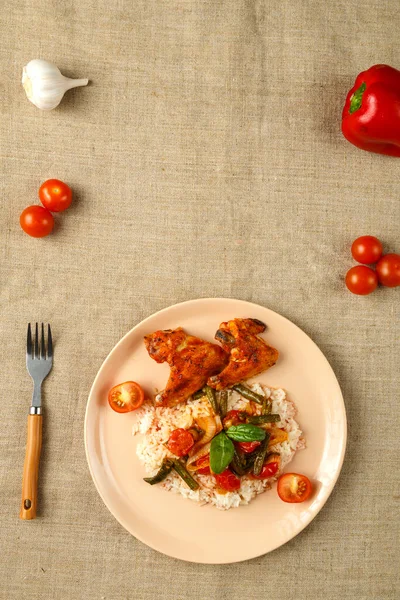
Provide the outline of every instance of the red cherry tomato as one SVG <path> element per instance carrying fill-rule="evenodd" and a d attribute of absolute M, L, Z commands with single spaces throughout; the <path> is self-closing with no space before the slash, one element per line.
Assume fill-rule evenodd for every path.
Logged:
<path fill-rule="evenodd" d="M 237 447 L 245 453 L 250 453 L 252 452 L 261 445 L 261 441 L 253 441 L 251 442 L 239 442 L 237 443 Z"/>
<path fill-rule="evenodd" d="M 190 432 L 182 428 L 178 428 L 172 432 L 168 441 L 166 445 L 170 451 L 174 454 L 179 457 L 186 456 L 194 444 L 194 439 Z"/>
<path fill-rule="evenodd" d="M 226 470 L 219 474 L 214 475 L 218 486 L 219 487 L 229 492 L 234 491 L 240 489 L 240 480 L 230 469 L 226 469 Z"/>
<path fill-rule="evenodd" d="M 243 418 L 239 416 L 240 411 L 236 410 L 231 410 L 229 411 L 228 411 L 224 419 L 223 420 L 224 427 L 227 428 L 231 427 L 232 425 L 236 425 L 245 421 L 244 420 Z"/>
<path fill-rule="evenodd" d="M 312 490 L 312 485 L 309 479 L 304 475 L 293 473 L 288 473 L 281 476 L 278 480 L 278 486 L 277 488 L 279 497 L 285 502 L 292 503 L 297 503 L 305 501 L 310 497 Z"/>
<path fill-rule="evenodd" d="M 375 290 L 378 284 L 378 276 L 371 268 L 364 266 L 354 266 L 347 272 L 345 280 L 346 285 L 350 292 L 359 295 L 365 295 L 369 294 Z"/>
<path fill-rule="evenodd" d="M 253 473 L 253 477 L 257 479 L 267 479 L 265 478 L 273 477 L 278 471 L 279 466 L 278 462 L 269 462 L 271 463 L 266 463 L 264 464 L 261 472 L 260 475 L 254 475 Z"/>
<path fill-rule="evenodd" d="M 108 394 L 108 400 L 110 405 L 113 410 L 119 413 L 124 413 L 132 411 L 138 408 L 143 404 L 144 398 L 144 392 L 140 385 L 132 381 L 128 381 L 113 387 Z"/>
<path fill-rule="evenodd" d="M 196 473 L 204 475 L 208 475 L 211 473 L 209 465 L 209 453 L 206 456 L 199 458 L 196 465 L 201 467 L 196 470 Z"/>
<path fill-rule="evenodd" d="M 53 212 L 60 212 L 66 210 L 70 205 L 72 201 L 72 190 L 67 184 L 57 179 L 49 179 L 43 183 L 39 189 L 39 198 L 43 205 L 49 210 Z"/>
<path fill-rule="evenodd" d="M 396 287 L 400 285 L 400 255 L 392 253 L 386 255 L 381 258 L 376 267 L 379 282 L 383 285 L 387 287 Z"/>
<path fill-rule="evenodd" d="M 383 250 L 382 244 L 376 237 L 372 236 L 361 236 L 354 241 L 351 247 L 351 252 L 354 259 L 359 262 L 365 264 L 372 264 L 377 262 L 381 258 Z"/>
<path fill-rule="evenodd" d="M 32 237 L 38 238 L 47 236 L 53 230 L 54 224 L 54 219 L 51 213 L 46 208 L 39 206 L 33 205 L 26 208 L 20 215 L 20 224 L 25 233 L 26 233 Z"/>

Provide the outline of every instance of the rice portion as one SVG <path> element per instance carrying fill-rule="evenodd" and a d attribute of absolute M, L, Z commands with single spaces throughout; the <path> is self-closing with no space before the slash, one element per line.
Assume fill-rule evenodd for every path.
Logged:
<path fill-rule="evenodd" d="M 201 487 L 194 492 L 173 470 L 160 485 L 165 489 L 201 504 L 211 504 L 223 510 L 248 504 L 254 497 L 270 488 L 283 469 L 292 459 L 296 451 L 305 447 L 305 442 L 300 428 L 295 419 L 297 410 L 293 402 L 288 399 L 285 390 L 272 388 L 256 383 L 249 386 L 253 391 L 272 401 L 272 412 L 280 415 L 281 421 L 275 425 L 288 432 L 288 440 L 272 447 L 271 451 L 279 453 L 281 457 L 280 471 L 273 477 L 261 480 L 246 476 L 241 477 L 241 486 L 238 491 L 222 493 L 217 489 L 215 478 L 211 475 L 194 475 Z M 165 458 L 176 458 L 165 446 L 173 430 L 180 428 L 188 429 L 195 424 L 196 418 L 213 414 L 208 400 L 204 397 L 197 400 L 190 400 L 172 408 L 156 407 L 148 401 L 136 411 L 132 434 L 144 436 L 137 446 L 137 455 L 144 466 L 150 477 L 156 474 Z M 235 391 L 231 390 L 228 401 L 228 410 L 249 410 L 250 405 L 254 414 L 261 414 L 261 407 L 245 399 Z"/>

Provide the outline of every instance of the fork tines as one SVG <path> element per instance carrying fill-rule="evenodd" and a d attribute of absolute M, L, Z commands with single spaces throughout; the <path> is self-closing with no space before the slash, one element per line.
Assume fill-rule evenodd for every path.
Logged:
<path fill-rule="evenodd" d="M 39 350 L 39 330 L 38 323 L 36 323 L 35 328 L 35 338 L 33 343 L 32 336 L 31 324 L 29 322 L 28 326 L 27 337 L 27 355 L 32 359 L 46 359 L 46 346 L 44 328 L 44 323 L 41 324 L 40 351 Z M 47 337 L 47 359 L 52 358 L 53 354 L 53 348 L 51 330 L 50 324 L 48 324 Z"/>

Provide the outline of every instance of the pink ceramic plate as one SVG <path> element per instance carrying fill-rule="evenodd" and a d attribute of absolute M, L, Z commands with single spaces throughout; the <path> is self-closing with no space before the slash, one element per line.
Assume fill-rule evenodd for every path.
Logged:
<path fill-rule="evenodd" d="M 346 417 L 342 395 L 336 378 L 324 355 L 305 333 L 285 318 L 270 310 L 248 302 L 230 299 L 199 299 L 175 305 L 151 316 L 132 329 L 115 347 L 104 362 L 93 384 L 87 406 L 85 424 L 85 441 L 87 458 L 94 483 L 105 504 L 118 521 L 132 534 L 149 546 L 172 557 L 199 563 L 229 563 L 253 558 L 268 552 L 284 544 L 306 527 L 324 505 L 336 482 L 343 462 L 346 440 Z M 149 395 L 164 387 L 169 371 L 169 366 L 156 364 L 148 355 L 143 344 L 143 336 L 158 329 L 182 327 L 193 335 L 212 341 L 219 324 L 235 317 L 258 318 L 269 326 L 263 337 L 281 353 L 277 365 L 256 378 L 260 381 L 272 386 L 285 388 L 298 407 L 297 419 L 306 436 L 307 448 L 299 452 L 285 470 L 305 474 L 314 482 L 315 492 L 310 501 L 300 504 L 286 504 L 279 499 L 275 488 L 258 496 L 247 506 L 221 511 L 211 506 L 200 506 L 179 496 L 143 482 L 145 472 L 134 452 L 140 436 L 131 436 L 133 413 L 117 414 L 108 407 L 107 394 L 112 385 L 128 380 L 136 380 Z"/>

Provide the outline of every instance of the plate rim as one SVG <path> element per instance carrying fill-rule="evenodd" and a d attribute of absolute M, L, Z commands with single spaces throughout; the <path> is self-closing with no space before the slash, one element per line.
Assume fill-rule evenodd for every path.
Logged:
<path fill-rule="evenodd" d="M 322 509 L 330 497 L 341 473 L 346 452 L 348 428 L 346 408 L 342 391 L 334 370 L 323 352 L 310 336 L 294 322 L 277 312 L 263 305 L 238 298 L 210 297 L 191 299 L 176 303 L 163 308 L 151 314 L 138 322 L 124 335 L 117 342 L 103 360 L 97 372 L 90 389 L 86 403 L 84 423 L 84 442 L 86 459 L 91 477 L 97 491 L 106 508 L 123 528 L 131 535 L 147 546 L 164 555 L 179 560 L 196 564 L 233 564 L 250 560 L 266 555 L 289 542 L 296 537 L 312 522 Z M 328 493 L 309 519 L 305 520 L 295 534 L 283 543 L 279 542 L 267 551 L 255 554 L 245 558 L 215 561 L 185 559 L 173 553 L 169 553 L 153 544 L 151 545 L 135 532 L 131 528 L 124 518 L 116 515 L 113 509 L 109 507 L 105 500 L 92 468 L 88 448 L 88 416 L 93 392 L 105 364 L 124 342 L 136 329 L 155 317 L 159 316 L 173 308 L 185 305 L 194 305 L 209 301 L 220 302 L 231 302 L 240 303 L 270 311 L 280 319 L 284 320 L 297 329 L 300 334 L 308 338 L 317 349 L 333 376 L 336 382 L 343 415 L 343 435 L 341 439 L 340 455 L 336 472 L 328 489 Z"/>

